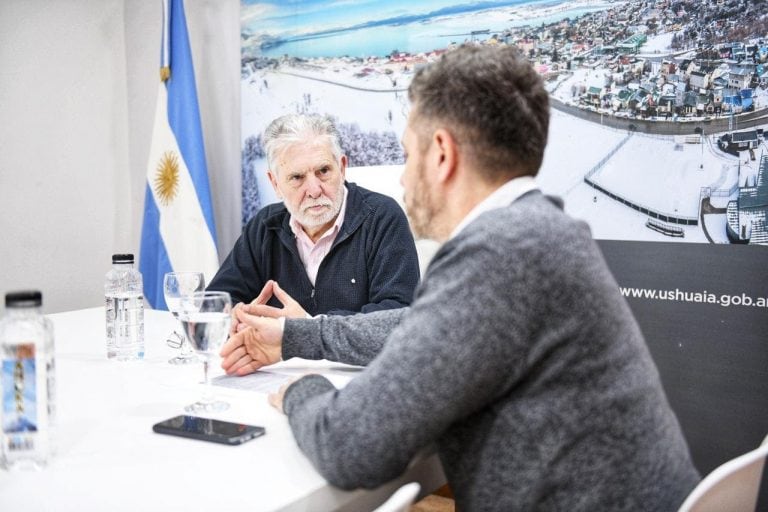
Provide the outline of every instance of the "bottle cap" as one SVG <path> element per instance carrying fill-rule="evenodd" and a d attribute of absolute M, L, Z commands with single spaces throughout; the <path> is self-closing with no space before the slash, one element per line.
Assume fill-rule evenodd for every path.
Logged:
<path fill-rule="evenodd" d="M 20 291 L 10 292 L 5 295 L 5 307 L 39 307 L 42 303 L 42 295 L 40 291 L 34 290 L 26 290 L 24 291 Z"/>
<path fill-rule="evenodd" d="M 118 263 L 134 263 L 134 255 L 132 254 L 113 254 L 112 258 L 112 262 L 113 264 Z"/>

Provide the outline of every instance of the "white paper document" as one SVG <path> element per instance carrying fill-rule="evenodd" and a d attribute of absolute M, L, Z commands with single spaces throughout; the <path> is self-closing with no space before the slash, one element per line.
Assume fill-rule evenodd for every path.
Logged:
<path fill-rule="evenodd" d="M 279 366 L 274 366 L 269 369 L 262 369 L 245 376 L 233 376 L 223 375 L 215 377 L 211 381 L 213 385 L 235 389 L 265 393 L 274 393 L 284 384 L 294 379 L 310 373 L 315 373 L 323 375 L 337 388 L 342 388 L 357 374 L 362 371 L 363 367 L 333 363 L 330 364 L 326 361 L 307 361 L 301 360 L 295 363 L 279 363 Z"/>
<path fill-rule="evenodd" d="M 280 386 L 292 379 L 296 375 L 277 373 L 266 370 L 261 370 L 245 376 L 232 376 L 226 375 L 218 376 L 212 379 L 212 384 L 219 386 L 236 389 L 265 393 L 273 393 L 279 390 Z"/>

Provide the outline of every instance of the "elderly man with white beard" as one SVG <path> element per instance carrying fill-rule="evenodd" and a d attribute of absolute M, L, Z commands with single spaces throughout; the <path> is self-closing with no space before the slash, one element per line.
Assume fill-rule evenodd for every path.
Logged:
<path fill-rule="evenodd" d="M 292 114 L 276 118 L 264 132 L 264 145 L 269 166 L 268 177 L 282 203 L 267 205 L 248 222 L 234 247 L 209 285 L 207 290 L 228 291 L 234 302 L 268 304 L 277 308 L 291 297 L 290 305 L 298 306 L 308 315 L 327 314 L 343 315 L 399 308 L 409 305 L 419 278 L 418 260 L 415 245 L 405 214 L 394 199 L 344 181 L 347 159 L 341 150 L 339 132 L 328 117 Z M 291 308 L 283 308 L 287 316 Z"/>

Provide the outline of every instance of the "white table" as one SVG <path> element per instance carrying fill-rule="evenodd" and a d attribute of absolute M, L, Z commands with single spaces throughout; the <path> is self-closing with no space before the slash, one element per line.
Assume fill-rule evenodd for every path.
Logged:
<path fill-rule="evenodd" d="M 270 407 L 264 393 L 215 386 L 216 396 L 232 404 L 228 410 L 210 415 L 220 419 L 264 426 L 267 435 L 234 447 L 152 433 L 152 424 L 185 412 L 182 407 L 196 400 L 201 392 L 202 364 L 175 366 L 166 361 L 175 354 L 164 341 L 177 324 L 168 312 L 145 311 L 146 360 L 126 363 L 106 360 L 103 307 L 50 315 L 55 327 L 56 351 L 58 429 L 54 437 L 58 452 L 43 471 L 0 471 L 0 508 L 3 512 L 26 511 L 87 511 L 196 510 L 307 511 L 341 510 L 360 511 L 373 509 L 402 484 L 418 480 L 422 485 L 422 495 L 446 483 L 437 456 L 423 457 L 412 463 L 405 475 L 373 491 L 342 491 L 327 484 L 298 449 L 285 416 Z M 339 363 L 293 360 L 280 365 L 285 369 L 335 374 L 337 379 L 350 372 L 335 371 Z"/>

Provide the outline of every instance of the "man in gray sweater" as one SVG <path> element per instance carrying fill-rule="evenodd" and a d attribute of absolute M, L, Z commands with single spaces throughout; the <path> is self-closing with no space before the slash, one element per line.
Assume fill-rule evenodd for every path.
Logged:
<path fill-rule="evenodd" d="M 319 375 L 304 376 L 270 399 L 285 411 L 299 446 L 325 478 L 341 488 L 374 487 L 400 475 L 417 452 L 435 444 L 460 511 L 493 510 L 675 511 L 699 479 L 638 327 L 585 224 L 570 218 L 536 189 L 534 179 L 543 158 L 549 119 L 548 96 L 538 75 L 513 48 L 461 47 L 416 73 L 409 90 L 413 105 L 403 140 L 407 161 L 402 179 L 408 215 L 417 234 L 445 242 L 430 264 L 410 308 L 341 318 L 287 319 L 284 324 L 239 311 L 239 319 L 252 327 L 232 337 L 222 351 L 226 371 L 243 374 L 289 357 L 322 358 L 369 365 L 341 391 Z"/>

